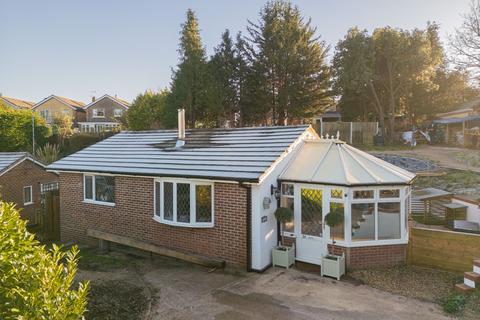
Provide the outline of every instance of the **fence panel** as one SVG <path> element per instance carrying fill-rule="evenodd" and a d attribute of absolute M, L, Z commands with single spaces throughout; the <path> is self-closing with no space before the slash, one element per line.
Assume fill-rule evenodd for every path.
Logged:
<path fill-rule="evenodd" d="M 378 130 L 378 122 L 321 122 L 318 127 L 317 130 L 319 134 L 324 136 L 328 134 L 330 136 L 336 136 L 338 131 L 340 139 L 354 145 L 373 145 L 373 137 L 377 134 Z"/>
<path fill-rule="evenodd" d="M 472 260 L 476 258 L 480 257 L 480 235 L 441 230 L 428 229 L 422 228 L 410 228 L 410 237 L 408 249 L 408 255 L 409 263 L 416 265 L 443 269 L 458 272 L 470 271 L 472 268 Z"/>

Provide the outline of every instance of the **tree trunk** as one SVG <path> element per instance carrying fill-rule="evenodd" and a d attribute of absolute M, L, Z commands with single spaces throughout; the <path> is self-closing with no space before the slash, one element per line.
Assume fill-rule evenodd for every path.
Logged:
<path fill-rule="evenodd" d="M 378 116 L 379 123 L 381 128 L 382 135 L 385 139 L 387 134 L 385 126 L 385 116 L 383 107 L 379 99 L 374 86 L 372 82 L 369 82 L 369 86 L 374 97 L 374 106 L 377 112 Z"/>

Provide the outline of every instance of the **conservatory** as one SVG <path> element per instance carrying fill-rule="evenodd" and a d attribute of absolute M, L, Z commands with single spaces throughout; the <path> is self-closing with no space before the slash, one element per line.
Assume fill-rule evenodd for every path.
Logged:
<path fill-rule="evenodd" d="M 297 261 L 322 265 L 322 257 L 335 250 L 336 254 L 345 254 L 347 267 L 351 269 L 382 265 L 402 264 L 406 258 L 406 248 L 408 241 L 408 214 L 410 206 L 410 185 L 415 175 L 338 140 L 323 139 L 306 141 L 297 154 L 286 167 L 279 178 L 281 185 L 281 206 L 291 208 L 294 213 L 294 220 L 284 226 L 283 235 L 295 243 Z M 325 216 L 332 210 L 336 210 L 344 215 L 343 224 L 331 229 L 325 224 Z M 332 236 L 336 245 L 332 247 Z"/>

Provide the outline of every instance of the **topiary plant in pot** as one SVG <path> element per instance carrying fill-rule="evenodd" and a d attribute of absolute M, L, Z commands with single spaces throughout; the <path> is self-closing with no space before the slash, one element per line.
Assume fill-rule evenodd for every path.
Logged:
<path fill-rule="evenodd" d="M 337 207 L 332 207 L 329 213 L 325 217 L 325 222 L 329 227 L 332 240 L 332 253 L 329 254 L 322 258 L 321 275 L 324 276 L 330 276 L 336 278 L 339 280 L 342 275 L 345 274 L 345 257 L 343 252 L 341 256 L 335 255 L 335 241 L 333 229 L 340 226 L 343 226 L 344 219 L 344 215 L 343 208 Z"/>
<path fill-rule="evenodd" d="M 284 243 L 284 238 L 283 234 L 284 224 L 293 220 L 293 213 L 291 209 L 283 207 L 279 207 L 274 213 L 275 217 L 280 224 L 280 230 L 281 240 L 278 246 L 273 249 L 272 256 L 272 262 L 273 266 L 280 266 L 284 267 L 288 269 L 294 262 L 295 258 L 295 250 L 294 245 L 290 246 L 286 246 Z"/>

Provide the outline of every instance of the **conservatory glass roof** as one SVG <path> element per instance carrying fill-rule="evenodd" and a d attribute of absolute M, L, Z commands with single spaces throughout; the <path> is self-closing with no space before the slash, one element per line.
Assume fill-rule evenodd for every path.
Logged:
<path fill-rule="evenodd" d="M 416 175 L 351 146 L 339 140 L 332 140 L 324 139 L 322 140 L 307 140 L 280 176 L 280 180 L 284 181 L 346 186 L 391 185 L 403 185 L 410 184 Z"/>

